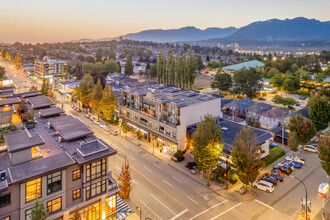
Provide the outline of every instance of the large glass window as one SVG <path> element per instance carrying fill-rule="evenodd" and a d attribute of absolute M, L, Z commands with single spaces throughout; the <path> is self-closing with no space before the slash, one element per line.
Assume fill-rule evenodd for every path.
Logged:
<path fill-rule="evenodd" d="M 32 159 L 41 157 L 42 155 L 40 149 L 37 147 L 32 147 L 31 150 L 31 155 Z"/>
<path fill-rule="evenodd" d="M 116 212 L 117 202 L 116 194 L 115 194 L 111 196 L 106 199 L 106 215 L 108 215 L 114 212 L 115 210 Z"/>
<path fill-rule="evenodd" d="M 80 169 L 73 171 L 72 175 L 73 179 L 73 180 L 80 179 L 81 175 L 81 173 Z"/>
<path fill-rule="evenodd" d="M 105 192 L 106 190 L 106 181 L 108 180 L 104 180 L 102 181 L 101 181 L 86 187 L 86 199 L 88 199 Z"/>
<path fill-rule="evenodd" d="M 80 188 L 76 190 L 75 190 L 72 192 L 72 196 L 73 200 L 77 199 L 81 197 L 81 189 Z"/>
<path fill-rule="evenodd" d="M 96 203 L 96 204 L 89 206 L 89 207 L 79 211 L 79 212 L 81 219 L 88 220 L 100 220 L 101 218 L 100 207 L 100 203 Z M 72 220 L 74 220 L 74 214 L 71 214 L 69 219 Z"/>
<path fill-rule="evenodd" d="M 102 160 L 86 165 L 86 181 L 89 181 L 99 177 L 106 174 L 106 164 L 105 159 L 102 159 Z"/>
<path fill-rule="evenodd" d="M 28 202 L 37 198 L 41 197 L 41 178 L 40 178 L 26 182 L 26 202 Z"/>
<path fill-rule="evenodd" d="M 47 192 L 48 194 L 61 190 L 62 182 L 61 173 L 62 175 L 61 171 L 60 171 L 53 173 L 47 176 Z"/>
<path fill-rule="evenodd" d="M 0 196 L 0 208 L 10 204 L 11 200 L 10 194 L 6 194 L 8 195 Z"/>
<path fill-rule="evenodd" d="M 47 203 L 47 207 L 48 213 L 53 213 L 61 209 L 62 208 L 61 197 L 60 196 L 59 198 L 52 200 L 48 202 Z"/>

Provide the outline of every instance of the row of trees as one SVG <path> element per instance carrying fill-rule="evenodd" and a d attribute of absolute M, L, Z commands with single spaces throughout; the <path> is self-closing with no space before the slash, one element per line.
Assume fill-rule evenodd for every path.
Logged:
<path fill-rule="evenodd" d="M 113 114 L 116 108 L 117 104 L 117 100 L 115 96 L 114 92 L 107 83 L 103 91 L 100 79 L 99 78 L 95 86 L 92 76 L 90 74 L 86 74 L 82 80 L 80 81 L 80 85 L 75 87 L 72 96 L 78 99 L 86 110 L 86 112 L 88 107 L 93 107 L 93 109 L 98 116 L 103 114 L 103 118 L 110 122 L 113 118 Z"/>
<path fill-rule="evenodd" d="M 113 59 L 108 59 L 110 60 L 106 60 L 103 64 L 102 62 L 93 63 L 89 63 L 87 62 L 82 65 L 82 72 L 85 74 L 90 74 L 93 76 L 99 74 L 107 75 L 109 73 L 118 72 L 120 69 L 120 64 Z"/>
<path fill-rule="evenodd" d="M 159 83 L 168 84 L 173 84 L 181 88 L 187 89 L 192 87 L 194 83 L 195 79 L 197 75 L 197 64 L 196 57 L 192 54 L 192 50 L 193 49 L 189 48 L 189 54 L 187 58 L 184 53 L 183 55 L 176 54 L 175 56 L 171 50 L 169 52 L 169 58 L 166 58 L 166 55 L 163 54 L 161 50 L 160 50 L 157 61 L 157 76 Z"/>
<path fill-rule="evenodd" d="M 245 68 L 234 72 L 233 77 L 227 73 L 218 73 L 216 74 L 213 82 L 211 82 L 211 88 L 213 89 L 217 89 L 221 92 L 224 92 L 231 91 L 236 94 L 242 94 L 251 97 L 255 96 L 257 92 L 261 89 L 262 85 L 261 82 L 262 76 L 260 72 L 258 72 L 255 68 L 251 68 L 247 69 Z"/>

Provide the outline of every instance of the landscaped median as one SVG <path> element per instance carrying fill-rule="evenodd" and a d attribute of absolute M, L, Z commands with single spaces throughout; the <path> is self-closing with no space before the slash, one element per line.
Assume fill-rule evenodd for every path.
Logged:
<path fill-rule="evenodd" d="M 275 147 L 269 150 L 269 155 L 263 158 L 263 160 L 265 163 L 265 167 L 266 167 L 271 164 L 275 161 L 279 159 L 280 158 L 285 155 L 285 153 L 283 149 L 279 147 Z"/>

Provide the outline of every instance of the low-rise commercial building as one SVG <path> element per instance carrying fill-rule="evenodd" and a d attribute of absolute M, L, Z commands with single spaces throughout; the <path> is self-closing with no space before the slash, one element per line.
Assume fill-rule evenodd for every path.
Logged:
<path fill-rule="evenodd" d="M 69 62 L 65 61 L 55 60 L 39 60 L 35 61 L 35 66 L 34 70 L 37 75 L 40 79 L 47 79 L 52 83 L 65 79 L 67 75 L 69 72 Z"/>

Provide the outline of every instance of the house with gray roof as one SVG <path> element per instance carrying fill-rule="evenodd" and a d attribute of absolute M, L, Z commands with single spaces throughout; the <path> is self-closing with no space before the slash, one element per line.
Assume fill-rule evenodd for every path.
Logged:
<path fill-rule="evenodd" d="M 275 127 L 280 125 L 282 120 L 288 115 L 290 114 L 290 111 L 286 109 L 280 108 L 276 108 L 269 110 L 260 114 L 259 123 L 260 123 L 260 127 L 267 129 L 271 129 Z"/>
<path fill-rule="evenodd" d="M 248 97 L 243 99 L 237 100 L 233 100 L 225 106 L 229 111 L 234 111 L 236 113 L 245 114 L 245 109 L 249 106 L 254 105 L 254 101 L 253 101 Z"/>
<path fill-rule="evenodd" d="M 259 121 L 260 114 L 269 110 L 273 108 L 272 107 L 270 104 L 262 103 L 257 103 L 253 105 L 251 105 L 245 108 L 246 118 L 248 118 L 252 119 L 252 122 L 258 123 Z"/>

